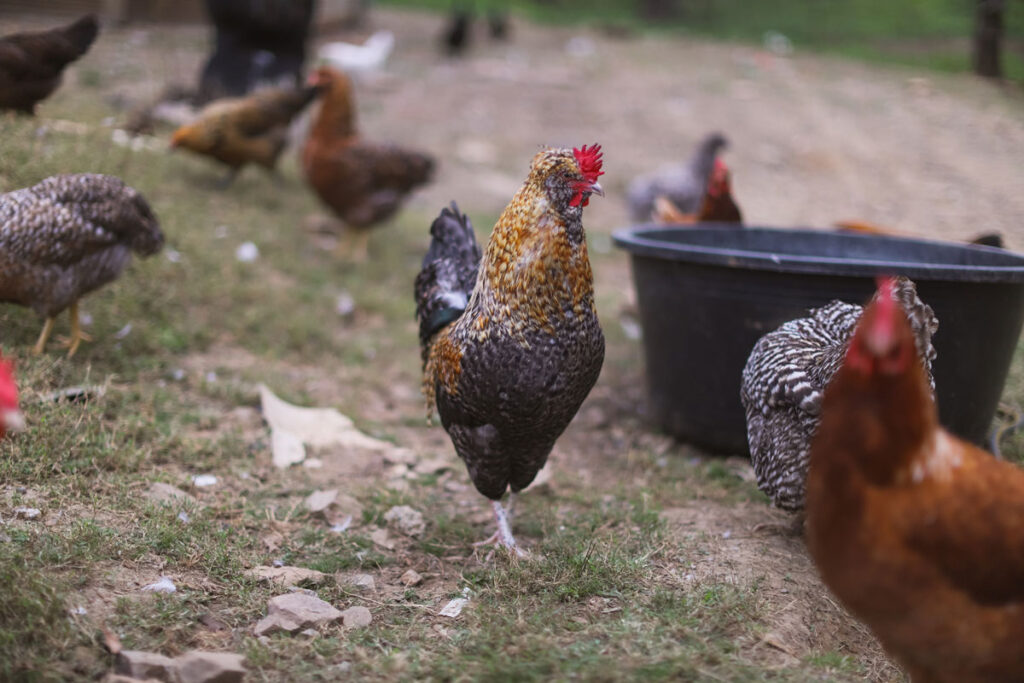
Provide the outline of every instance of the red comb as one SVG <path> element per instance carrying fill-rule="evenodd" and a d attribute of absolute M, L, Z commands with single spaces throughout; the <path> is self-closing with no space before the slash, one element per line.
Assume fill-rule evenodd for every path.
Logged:
<path fill-rule="evenodd" d="M 17 389 L 13 375 L 13 367 L 11 363 L 0 358 L 0 408 L 17 408 Z"/>
<path fill-rule="evenodd" d="M 893 295 L 894 290 L 895 278 L 891 276 L 880 276 L 876 278 L 878 289 L 876 305 L 878 312 L 874 321 L 873 334 L 879 339 L 890 340 L 894 332 L 895 313 L 897 305 Z"/>
<path fill-rule="evenodd" d="M 602 169 L 602 153 L 600 145 L 595 143 L 588 148 L 585 144 L 582 148 L 574 148 L 573 152 L 581 172 L 586 180 L 591 183 L 596 182 L 598 177 L 604 173 Z"/>

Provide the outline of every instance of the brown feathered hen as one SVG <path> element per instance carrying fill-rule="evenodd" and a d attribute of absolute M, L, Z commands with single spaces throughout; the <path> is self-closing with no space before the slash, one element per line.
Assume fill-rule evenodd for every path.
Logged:
<path fill-rule="evenodd" d="M 99 26 L 95 16 L 87 15 L 67 26 L 46 31 L 11 34 L 0 38 L 0 109 L 8 109 L 32 115 L 38 102 L 49 96 L 59 86 L 65 67 L 82 56 L 92 44 L 98 34 Z"/>
<path fill-rule="evenodd" d="M 424 361 L 424 388 L 429 404 L 435 407 L 477 490 L 491 500 L 498 527 L 494 537 L 501 546 L 517 548 L 501 498 L 509 488 L 513 495 L 529 485 L 544 465 L 558 437 L 568 425 L 598 378 L 604 357 L 604 340 L 595 309 L 593 283 L 581 213 L 593 193 L 604 194 L 597 180 L 603 170 L 599 146 L 541 151 L 534 157 L 528 178 L 498 219 L 482 258 L 468 220 L 454 207 L 444 210 L 431 227 L 433 239 L 414 287 Z"/>
<path fill-rule="evenodd" d="M 818 429 L 811 448 L 807 488 L 807 542 L 825 584 L 853 614 L 869 626 L 887 650 L 906 667 L 914 683 L 1005 683 L 1024 680 L 1024 471 L 952 435 L 939 426 L 935 403 L 910 325 L 892 294 L 893 282 L 887 279 L 861 318 L 839 371 L 825 391 Z"/>
<path fill-rule="evenodd" d="M 203 108 L 194 121 L 179 128 L 173 135 L 170 143 L 172 148 L 183 148 L 195 153 L 212 158 L 228 167 L 230 173 L 222 182 L 222 187 L 230 184 L 245 165 L 253 163 L 272 171 L 286 145 L 290 122 L 317 96 L 318 88 L 310 86 L 301 89 L 275 88 L 262 90 L 245 97 L 218 100 Z"/>
<path fill-rule="evenodd" d="M 728 168 L 721 158 L 716 158 L 697 213 L 684 213 L 667 196 L 661 195 L 655 198 L 652 218 L 655 222 L 663 224 L 691 224 L 705 222 L 732 223 L 742 224 L 741 212 L 732 195 Z"/>
<path fill-rule="evenodd" d="M 339 243 L 339 252 L 347 252 L 355 260 L 366 260 L 369 229 L 394 215 L 411 192 L 431 179 L 436 161 L 430 155 L 389 144 L 362 141 L 357 132 L 351 82 L 343 72 L 322 66 L 311 77 L 310 82 L 324 89 L 323 102 L 304 147 L 302 161 L 307 180 L 318 196 L 356 236 Z"/>
<path fill-rule="evenodd" d="M 118 277 L 134 252 L 142 256 L 151 255 L 162 247 L 164 239 L 156 218 L 143 196 L 116 177 L 96 174 L 54 175 L 33 186 L 0 195 L 0 301 L 30 306 L 47 320 L 33 352 L 41 353 L 54 325 L 56 316 L 65 309 L 70 309 L 71 337 L 68 343 L 68 357 L 72 356 L 85 336 L 80 329 L 77 304 L 83 296 Z"/>

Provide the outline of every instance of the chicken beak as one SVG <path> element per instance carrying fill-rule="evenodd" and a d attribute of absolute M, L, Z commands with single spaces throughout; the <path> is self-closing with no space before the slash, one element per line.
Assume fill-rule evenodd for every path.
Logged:
<path fill-rule="evenodd" d="M 601 186 L 598 182 L 594 182 L 591 186 L 589 190 L 592 194 L 595 194 L 604 197 L 605 193 Z"/>
<path fill-rule="evenodd" d="M 22 413 L 16 409 L 0 411 L 0 422 L 4 427 L 5 431 L 10 432 L 16 432 L 24 430 L 26 424 Z"/>

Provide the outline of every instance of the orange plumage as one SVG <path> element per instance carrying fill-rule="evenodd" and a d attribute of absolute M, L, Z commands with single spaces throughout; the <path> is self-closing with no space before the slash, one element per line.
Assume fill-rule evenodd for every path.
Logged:
<path fill-rule="evenodd" d="M 320 67 L 312 76 L 309 82 L 324 89 L 323 103 L 304 146 L 302 161 L 307 180 L 320 199 L 350 228 L 359 233 L 359 242 L 352 255 L 357 260 L 365 259 L 368 229 L 394 216 L 411 191 L 431 180 L 435 163 L 431 155 L 387 144 L 370 143 L 361 139 L 357 132 L 351 82 L 345 74 L 328 67 Z"/>
<path fill-rule="evenodd" d="M 699 210 L 694 214 L 683 213 L 666 195 L 659 196 L 654 200 L 653 221 L 664 224 L 692 224 L 700 222 L 742 223 L 742 214 L 731 193 L 731 186 L 728 167 L 720 158 L 716 158 Z"/>
<path fill-rule="evenodd" d="M 942 430 L 907 320 L 890 296 L 891 283 L 886 281 L 878 298 L 864 312 L 842 367 L 825 391 L 820 424 L 812 445 L 807 486 L 807 528 L 809 549 L 827 586 L 860 619 L 870 626 L 887 650 L 904 665 L 915 682 L 1024 681 L 1024 470 L 996 458 Z"/>

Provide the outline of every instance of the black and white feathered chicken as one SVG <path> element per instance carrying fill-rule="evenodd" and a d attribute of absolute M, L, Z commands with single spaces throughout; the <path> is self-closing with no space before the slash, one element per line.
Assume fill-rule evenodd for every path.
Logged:
<path fill-rule="evenodd" d="M 741 399 L 746 410 L 748 439 L 752 464 L 757 476 L 759 488 L 768 495 L 776 506 L 794 512 L 804 508 L 806 478 L 811 440 L 818 423 L 824 389 L 843 362 L 848 345 L 864 307 L 833 300 L 829 305 L 811 310 L 808 317 L 790 321 L 764 336 L 755 344 L 742 374 Z M 917 350 L 934 391 L 931 368 L 936 352 L 930 340 L 939 326 L 933 310 L 918 297 L 914 283 L 906 277 L 897 277 L 892 292 L 905 311 L 914 333 Z"/>

